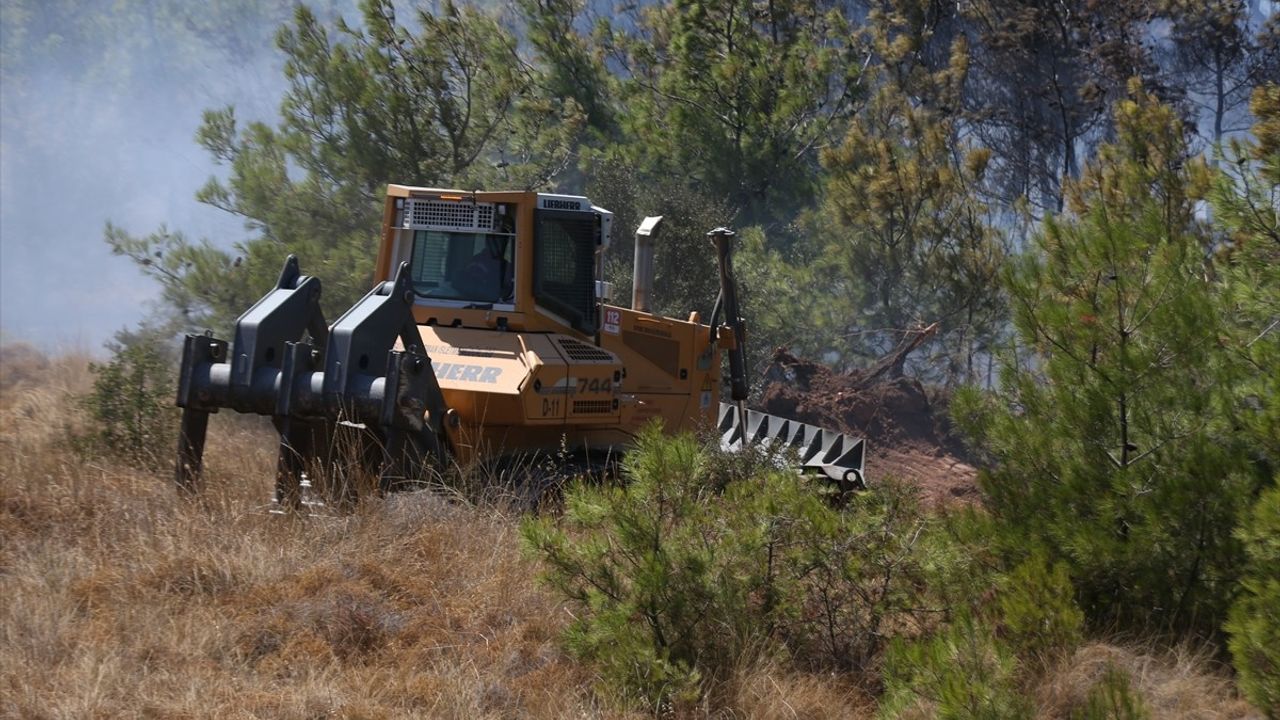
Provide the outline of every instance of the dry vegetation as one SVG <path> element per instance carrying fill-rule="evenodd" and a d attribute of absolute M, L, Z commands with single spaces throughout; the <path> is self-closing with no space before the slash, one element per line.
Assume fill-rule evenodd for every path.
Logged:
<path fill-rule="evenodd" d="M 1068 717 L 1071 710 L 1084 704 L 1088 689 L 1096 684 L 1110 668 L 1118 669 L 1128 676 L 1131 688 L 1142 700 L 1153 719 L 1190 720 L 1263 720 L 1262 714 L 1239 698 L 1228 674 L 1212 669 L 1219 666 L 1208 649 L 1176 648 L 1165 652 L 1099 643 L 1085 644 L 1047 673 L 1036 693 L 1037 705 L 1045 717 Z"/>
<path fill-rule="evenodd" d="M 518 557 L 515 524 L 493 513 L 481 513 L 424 495 L 371 505 L 350 517 L 292 520 L 260 512 L 274 460 L 269 439 L 226 421 L 210 435 L 210 492 L 202 504 L 186 503 L 159 477 L 106 463 L 78 461 L 62 441 L 73 406 L 68 395 L 87 388 L 85 359 L 67 357 L 50 365 L 54 382 L 42 386 L 20 383 L 4 388 L 0 413 L 0 593 L 6 598 L 0 622 L 0 711 L 11 716 L 285 717 L 490 716 L 580 717 L 604 715 L 588 690 L 591 678 L 556 648 L 560 609 L 533 583 L 533 569 Z"/>
<path fill-rule="evenodd" d="M 509 515 L 420 493 L 367 504 L 351 516 L 290 519 L 262 512 L 274 459 L 269 435 L 218 416 L 208 451 L 210 491 L 201 503 L 183 501 L 162 477 L 107 462 L 78 459 L 65 441 L 84 421 L 73 398 L 90 386 L 85 356 L 55 359 L 11 347 L 0 350 L 0 612 L 0 717 L 300 717 L 545 717 L 622 717 L 626 714 L 595 693 L 592 671 L 565 655 L 556 642 L 568 611 L 535 583 L 536 569 L 518 550 L 517 525 Z M 1245 718 L 1252 714 L 1203 657 L 1147 654 L 1107 645 L 1089 645 L 1049 673 L 1036 694 L 1042 717 L 1065 717 L 1109 663 L 1130 673 L 1157 718 Z M 751 663 L 733 683 L 713 694 L 719 718 L 870 717 L 875 711 L 849 678 L 797 674 L 778 664 Z"/>

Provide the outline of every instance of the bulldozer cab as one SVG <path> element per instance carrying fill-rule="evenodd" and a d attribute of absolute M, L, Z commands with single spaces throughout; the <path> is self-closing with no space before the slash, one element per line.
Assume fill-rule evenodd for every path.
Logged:
<path fill-rule="evenodd" d="M 566 333 L 583 337 L 594 337 L 599 323 L 599 303 L 605 299 L 601 257 L 609 242 L 613 214 L 592 205 L 586 197 L 527 192 L 470 192 L 392 185 L 388 189 L 377 279 L 389 280 L 400 263 L 408 263 L 414 296 L 414 316 L 418 324 Z"/>

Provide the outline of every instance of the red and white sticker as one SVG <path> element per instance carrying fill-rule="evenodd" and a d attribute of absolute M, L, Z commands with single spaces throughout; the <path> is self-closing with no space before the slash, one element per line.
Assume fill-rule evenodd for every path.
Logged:
<path fill-rule="evenodd" d="M 604 332 L 612 334 L 619 334 L 621 318 L 620 310 L 614 309 L 606 309 L 604 315 L 604 321 L 602 327 Z"/>

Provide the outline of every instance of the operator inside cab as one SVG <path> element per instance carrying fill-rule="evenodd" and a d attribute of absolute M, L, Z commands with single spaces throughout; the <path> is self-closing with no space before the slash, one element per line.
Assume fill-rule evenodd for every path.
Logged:
<path fill-rule="evenodd" d="M 410 266 L 414 292 L 420 297 L 488 305 L 514 302 L 514 234 L 463 232 L 436 230 L 418 230 L 414 232 Z"/>
<path fill-rule="evenodd" d="M 542 311 L 580 332 L 591 336 L 597 331 L 601 250 L 606 246 L 612 215 L 577 196 L 526 193 L 514 201 L 488 202 L 449 192 L 419 190 L 420 196 L 396 197 L 390 229 L 395 232 L 390 254 L 395 261 L 408 260 L 412 285 L 421 305 L 458 308 L 515 310 L 517 282 L 530 284 L 520 289 L 521 297 L 530 297 Z M 515 274 L 517 216 L 524 202 L 535 201 L 527 258 L 532 266 L 521 270 L 518 282 Z"/>

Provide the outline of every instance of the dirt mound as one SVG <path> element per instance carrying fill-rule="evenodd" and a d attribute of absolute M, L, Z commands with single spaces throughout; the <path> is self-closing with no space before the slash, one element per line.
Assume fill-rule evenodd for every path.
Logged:
<path fill-rule="evenodd" d="M 924 502 L 934 505 L 955 501 L 977 501 L 976 472 L 951 426 L 946 413 L 917 380 L 901 376 L 881 375 L 871 378 L 859 373 L 840 374 L 823 365 L 796 357 L 785 349 L 778 349 L 766 373 L 762 409 L 766 412 L 863 437 L 868 440 L 867 478 L 871 482 L 890 475 L 919 487 Z"/>

